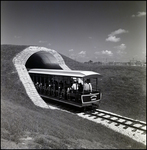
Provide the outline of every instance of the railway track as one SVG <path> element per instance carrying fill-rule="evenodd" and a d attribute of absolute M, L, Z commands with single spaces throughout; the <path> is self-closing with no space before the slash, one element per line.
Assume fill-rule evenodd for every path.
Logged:
<path fill-rule="evenodd" d="M 110 128 L 115 131 L 121 133 L 130 137 L 137 141 L 142 143 L 146 145 L 146 122 L 141 121 L 126 117 L 118 115 L 113 113 L 98 109 L 94 109 L 96 110 L 91 110 L 85 111 L 81 113 L 76 114 L 81 117 L 85 118 L 94 122 L 99 123 L 106 126 L 106 127 Z"/>
<path fill-rule="evenodd" d="M 108 112 L 96 109 L 93 113 L 93 111 L 89 111 L 85 112 L 85 115 L 88 114 L 90 118 L 90 116 L 95 116 L 95 120 L 96 118 L 100 118 L 105 119 L 110 121 L 109 123 L 113 122 L 117 123 L 117 125 L 118 127 L 121 123 L 121 125 L 125 125 L 124 129 L 125 128 L 126 128 L 130 127 L 135 129 L 133 131 L 139 130 L 142 131 L 142 134 L 146 134 L 146 122 L 141 122 L 143 121 L 136 120 L 129 118 L 118 115 Z"/>
<path fill-rule="evenodd" d="M 55 107 L 55 108 L 71 113 L 75 114 L 81 117 L 99 124 L 101 124 L 117 132 L 127 136 L 133 139 L 138 142 L 143 143 L 145 146 L 146 144 L 146 122 L 141 121 L 126 117 L 110 112 L 99 109 L 88 109 L 84 111 L 80 110 L 75 107 L 68 105 L 63 105 L 59 103 L 55 103 L 55 105 L 53 104 Z"/>

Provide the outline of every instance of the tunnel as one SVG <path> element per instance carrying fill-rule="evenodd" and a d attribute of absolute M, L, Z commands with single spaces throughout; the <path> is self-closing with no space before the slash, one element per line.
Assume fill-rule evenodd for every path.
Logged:
<path fill-rule="evenodd" d="M 15 67 L 18 74 L 19 78 L 23 85 L 25 89 L 27 94 L 33 103 L 37 106 L 44 108 L 51 108 L 51 106 L 48 106 L 46 103 L 40 96 L 36 90 L 36 89 L 28 73 L 29 68 L 35 68 L 42 69 L 40 68 L 46 69 L 44 68 L 51 69 L 70 70 L 71 70 L 65 63 L 63 58 L 62 57 L 59 53 L 52 49 L 49 49 L 45 47 L 34 46 L 30 46 L 28 47 L 16 54 L 12 61 Z"/>
<path fill-rule="evenodd" d="M 42 69 L 58 69 L 62 70 L 62 69 L 59 65 L 59 64 L 57 60 L 51 53 L 44 51 L 40 51 L 38 52 L 37 52 L 30 56 L 26 62 L 26 63 L 25 65 L 27 69 L 37 68 Z"/>

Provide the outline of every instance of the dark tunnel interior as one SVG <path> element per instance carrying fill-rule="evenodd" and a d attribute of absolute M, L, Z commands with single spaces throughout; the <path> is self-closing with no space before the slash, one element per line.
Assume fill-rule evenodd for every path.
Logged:
<path fill-rule="evenodd" d="M 34 54 L 30 56 L 25 65 L 27 69 L 37 68 L 42 69 L 58 69 L 62 70 L 62 69 L 59 65 L 57 60 L 53 55 L 48 52 L 42 51 L 38 51 L 40 52 L 34 53 Z"/>

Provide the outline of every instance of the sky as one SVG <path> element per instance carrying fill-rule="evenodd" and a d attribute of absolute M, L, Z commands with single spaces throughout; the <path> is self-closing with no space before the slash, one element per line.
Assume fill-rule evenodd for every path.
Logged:
<path fill-rule="evenodd" d="M 60 53 L 71 58 L 81 62 L 86 62 L 90 60 L 94 62 L 104 61 L 105 62 L 113 61 L 118 62 L 126 62 L 132 60 L 146 61 L 146 1 L 1 1 L 1 44 L 28 45 L 35 45 L 55 50 Z"/>

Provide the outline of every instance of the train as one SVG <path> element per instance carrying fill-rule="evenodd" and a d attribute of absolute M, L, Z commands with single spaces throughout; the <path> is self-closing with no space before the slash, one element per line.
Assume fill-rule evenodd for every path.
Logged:
<path fill-rule="evenodd" d="M 58 101 L 64 103 L 78 107 L 83 108 L 90 106 L 95 106 L 99 107 L 99 104 L 102 99 L 102 93 L 100 89 L 98 87 L 99 78 L 103 76 L 99 73 L 92 71 L 71 70 L 50 69 L 39 69 L 35 68 L 33 69 L 29 69 L 28 72 L 33 82 L 36 89 L 41 97 L 44 98 L 50 99 L 54 101 Z"/>

